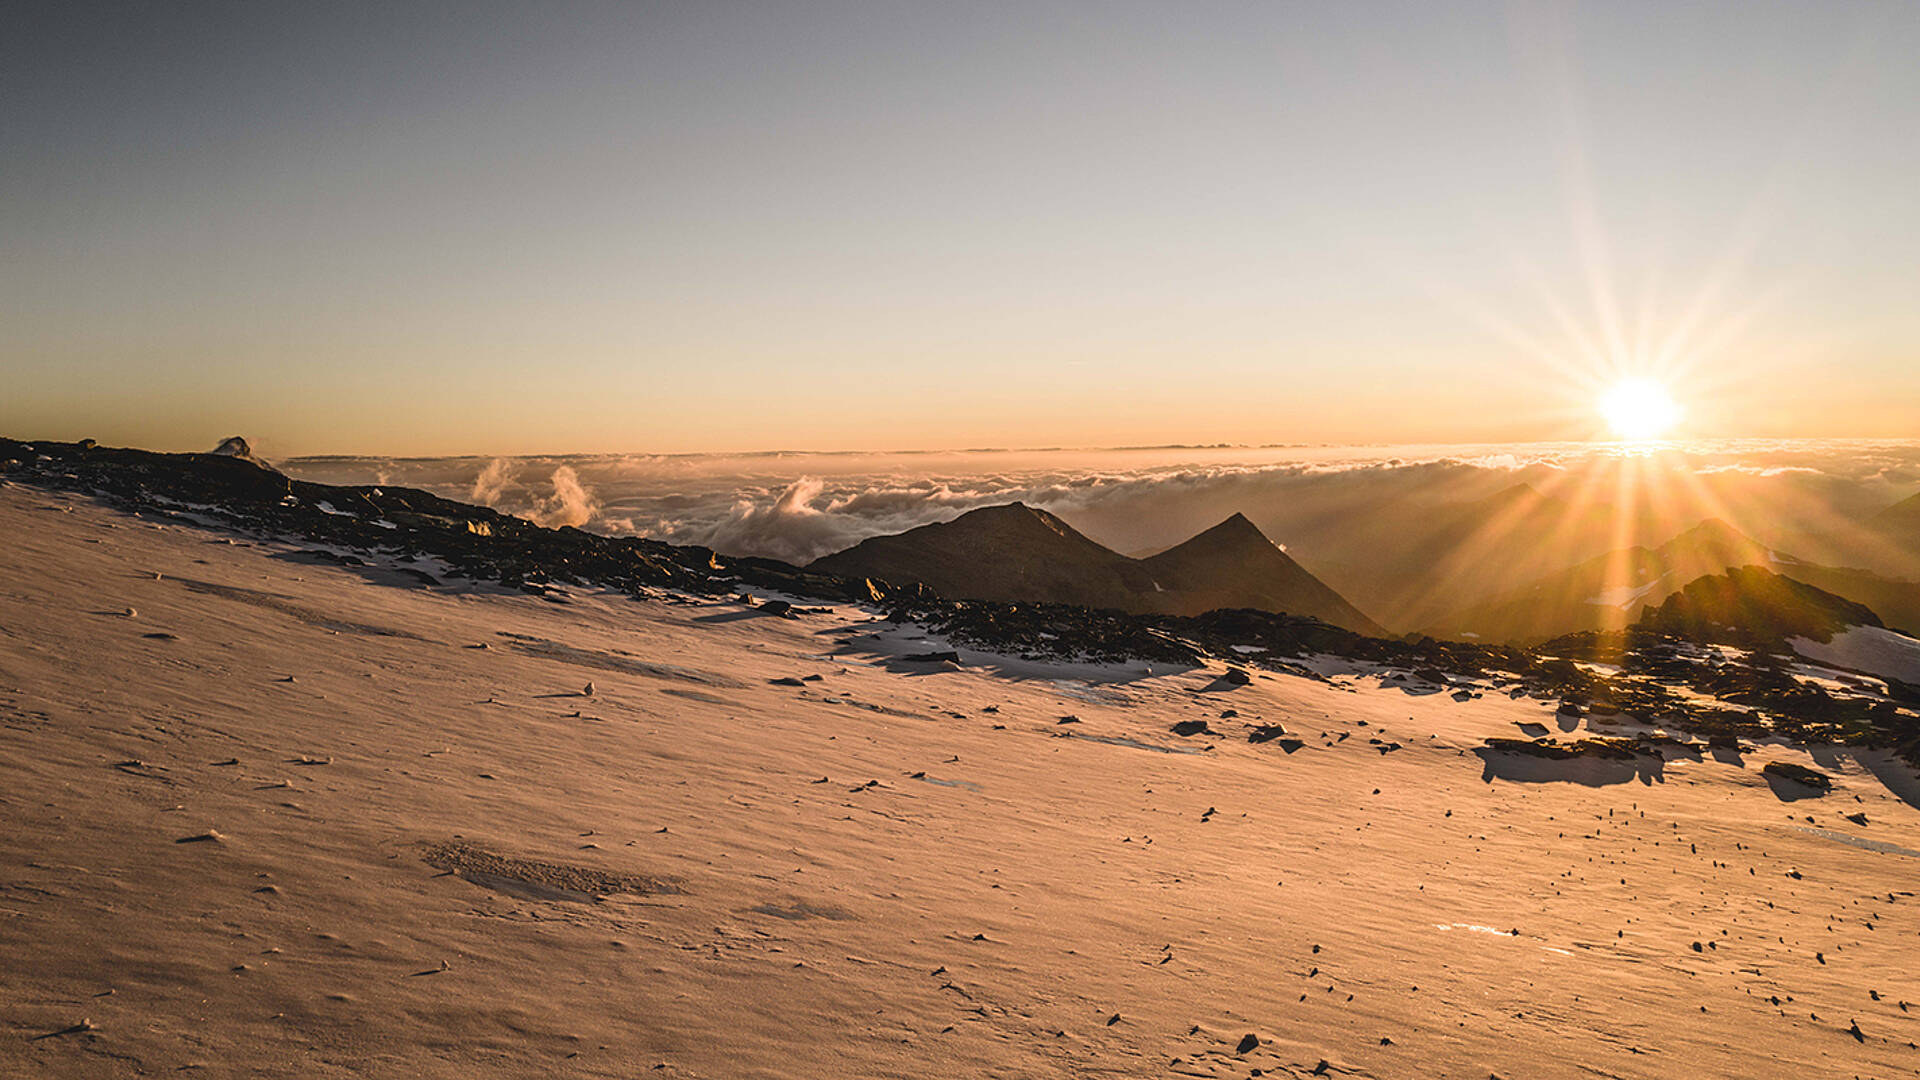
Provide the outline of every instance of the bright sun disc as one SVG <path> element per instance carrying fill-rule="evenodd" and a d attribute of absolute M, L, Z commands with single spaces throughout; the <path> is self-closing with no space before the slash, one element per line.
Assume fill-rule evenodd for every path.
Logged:
<path fill-rule="evenodd" d="M 1621 440 L 1635 441 L 1657 438 L 1679 419 L 1681 411 L 1661 385 L 1649 379 L 1636 378 L 1623 381 L 1608 390 L 1599 403 L 1599 410 L 1608 425 Z"/>

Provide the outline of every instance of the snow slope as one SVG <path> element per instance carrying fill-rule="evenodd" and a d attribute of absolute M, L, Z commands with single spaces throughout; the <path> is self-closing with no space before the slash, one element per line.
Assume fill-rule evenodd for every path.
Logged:
<path fill-rule="evenodd" d="M 1801 655 L 1826 664 L 1920 685 L 1920 640 L 1886 628 L 1860 625 L 1837 633 L 1826 643 L 1803 637 L 1791 638 L 1788 643 Z"/>
<path fill-rule="evenodd" d="M 1487 736 L 1585 725 L 1532 698 L 1454 696 L 1357 672 L 1329 681 L 1273 674 L 1234 688 L 1210 669 L 1052 667 L 960 650 L 960 665 L 908 659 L 946 644 L 850 608 L 785 620 L 739 602 L 581 594 L 560 603 L 502 591 L 426 588 L 387 568 L 326 565 L 294 550 L 2 483 L 0 487 L 0 1075 L 884 1077 L 1250 1076 L 1615 1077 L 1908 1074 L 1920 1061 L 1920 902 L 1911 895 L 1920 828 L 1912 775 L 1873 753 L 1785 748 L 1569 764 L 1475 753 Z M 1758 771 L 1778 759 L 1833 773 L 1836 794 L 1788 804 Z M 1247 732 L 1277 722 L 1302 741 L 1248 743 Z M 1219 735 L 1175 736 L 1174 723 L 1199 720 Z"/>

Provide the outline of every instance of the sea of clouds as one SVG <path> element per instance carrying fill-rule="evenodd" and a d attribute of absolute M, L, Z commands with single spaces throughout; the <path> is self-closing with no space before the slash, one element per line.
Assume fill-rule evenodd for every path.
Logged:
<path fill-rule="evenodd" d="M 520 515 L 539 523 L 707 546 L 726 554 L 767 556 L 801 564 L 867 538 L 953 518 L 976 507 L 1019 501 L 1054 512 L 1102 543 L 1130 554 L 1172 544 L 1236 512 L 1244 512 L 1278 541 L 1346 508 L 1443 492 L 1458 500 L 1491 495 L 1520 482 L 1548 492 L 1581 483 L 1606 489 L 1622 475 L 1665 475 L 1672 489 L 1705 500 L 1700 516 L 1744 506 L 1751 517 L 1789 518 L 1798 513 L 1860 517 L 1920 491 L 1920 441 L 1707 442 L 1649 450 L 1590 444 L 1461 447 L 1186 447 L 1098 450 L 988 450 L 886 453 L 812 453 L 417 458 L 311 457 L 280 462 L 289 474 L 321 482 L 405 485 Z"/>

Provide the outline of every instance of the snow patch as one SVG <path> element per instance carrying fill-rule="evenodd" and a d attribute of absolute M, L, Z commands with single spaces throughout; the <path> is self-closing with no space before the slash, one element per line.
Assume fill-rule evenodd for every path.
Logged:
<path fill-rule="evenodd" d="M 1505 938 L 1513 936 L 1510 932 L 1497 929 L 1489 926 L 1456 922 L 1448 924 L 1434 924 L 1436 929 L 1443 931 L 1460 930 Z"/>
<path fill-rule="evenodd" d="M 1668 575 L 1663 575 L 1642 586 L 1622 586 L 1606 590 L 1595 596 L 1585 599 L 1585 603 L 1594 605 L 1617 608 L 1624 608 L 1644 598 Z"/>
<path fill-rule="evenodd" d="M 1920 640 L 1885 628 L 1859 625 L 1834 635 L 1831 641 L 1823 644 L 1808 638 L 1791 638 L 1788 643 L 1800 655 L 1821 663 L 1868 673 L 1909 683 L 1920 683 Z"/>

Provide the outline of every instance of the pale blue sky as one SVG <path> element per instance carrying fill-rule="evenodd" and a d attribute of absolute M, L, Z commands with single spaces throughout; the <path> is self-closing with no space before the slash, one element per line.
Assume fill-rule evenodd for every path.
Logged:
<path fill-rule="evenodd" d="M 1596 390 L 1622 370 L 1667 378 L 1698 435 L 1920 435 L 1920 4 L 1420 4 L 262 4 L 9 5 L 0 40 L 0 432 L 186 448 L 240 431 L 279 451 L 388 453 L 1527 439 L 1588 434 Z"/>

